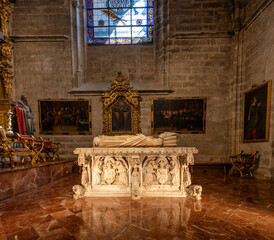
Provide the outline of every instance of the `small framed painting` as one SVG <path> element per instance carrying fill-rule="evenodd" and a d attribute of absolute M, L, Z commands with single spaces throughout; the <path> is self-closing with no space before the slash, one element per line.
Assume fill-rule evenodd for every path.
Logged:
<path fill-rule="evenodd" d="M 73 99 L 66 100 L 60 99 L 62 100 L 38 100 L 39 112 L 39 118 L 40 134 L 64 134 L 62 135 L 71 134 L 91 134 L 91 101 L 89 100 L 81 99 L 77 100 Z"/>
<path fill-rule="evenodd" d="M 206 113 L 206 98 L 200 98 L 156 98 L 152 99 L 151 105 L 152 109 L 152 114 L 151 133 L 161 133 L 166 131 L 170 132 L 185 133 L 205 133 Z"/>
<path fill-rule="evenodd" d="M 243 142 L 247 143 L 250 142 L 264 142 L 269 140 L 269 124 L 270 116 L 271 94 L 271 88 L 272 80 L 269 81 L 257 86 L 255 86 L 250 90 L 244 93 L 243 98 Z"/>

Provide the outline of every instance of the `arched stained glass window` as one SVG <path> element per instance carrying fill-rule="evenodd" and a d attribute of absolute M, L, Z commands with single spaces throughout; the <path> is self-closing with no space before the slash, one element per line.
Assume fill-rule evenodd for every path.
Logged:
<path fill-rule="evenodd" d="M 88 43 L 89 45 L 108 44 L 130 44 L 151 43 L 153 40 L 153 24 L 154 20 L 153 15 L 153 8 L 154 0 L 87 0 L 87 11 Z"/>

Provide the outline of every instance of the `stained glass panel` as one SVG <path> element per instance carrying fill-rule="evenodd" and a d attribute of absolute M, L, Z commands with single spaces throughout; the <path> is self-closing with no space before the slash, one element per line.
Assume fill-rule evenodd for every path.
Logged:
<path fill-rule="evenodd" d="M 153 0 L 87 0 L 87 16 L 88 38 L 88 42 L 90 45 L 95 44 L 132 44 L 151 43 L 153 40 Z"/>

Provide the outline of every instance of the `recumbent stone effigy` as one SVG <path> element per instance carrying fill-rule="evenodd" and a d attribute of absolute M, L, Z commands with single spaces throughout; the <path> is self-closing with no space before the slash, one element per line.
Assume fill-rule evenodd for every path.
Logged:
<path fill-rule="evenodd" d="M 201 185 L 191 185 L 191 175 L 189 169 L 189 165 L 194 163 L 194 158 L 193 154 L 197 154 L 198 150 L 194 147 L 177 147 L 177 143 L 176 134 L 167 132 L 159 135 L 159 138 L 155 138 L 141 134 L 133 135 L 111 136 L 106 136 L 102 135 L 94 138 L 92 148 L 78 148 L 73 152 L 78 155 L 78 163 L 82 168 L 82 172 L 81 185 L 77 185 L 73 186 L 74 196 L 75 199 L 86 197 L 131 197 L 138 200 L 142 197 L 188 197 L 200 200 L 202 189 Z"/>

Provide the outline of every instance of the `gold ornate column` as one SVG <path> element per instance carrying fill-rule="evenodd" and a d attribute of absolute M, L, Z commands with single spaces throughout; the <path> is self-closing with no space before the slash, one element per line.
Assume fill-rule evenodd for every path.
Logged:
<path fill-rule="evenodd" d="M 12 132 L 11 120 L 14 103 L 11 99 L 13 74 L 12 71 L 12 43 L 8 35 L 8 18 L 11 13 L 11 4 L 9 0 L 0 0 L 0 126 L 4 127 L 8 132 Z"/>

